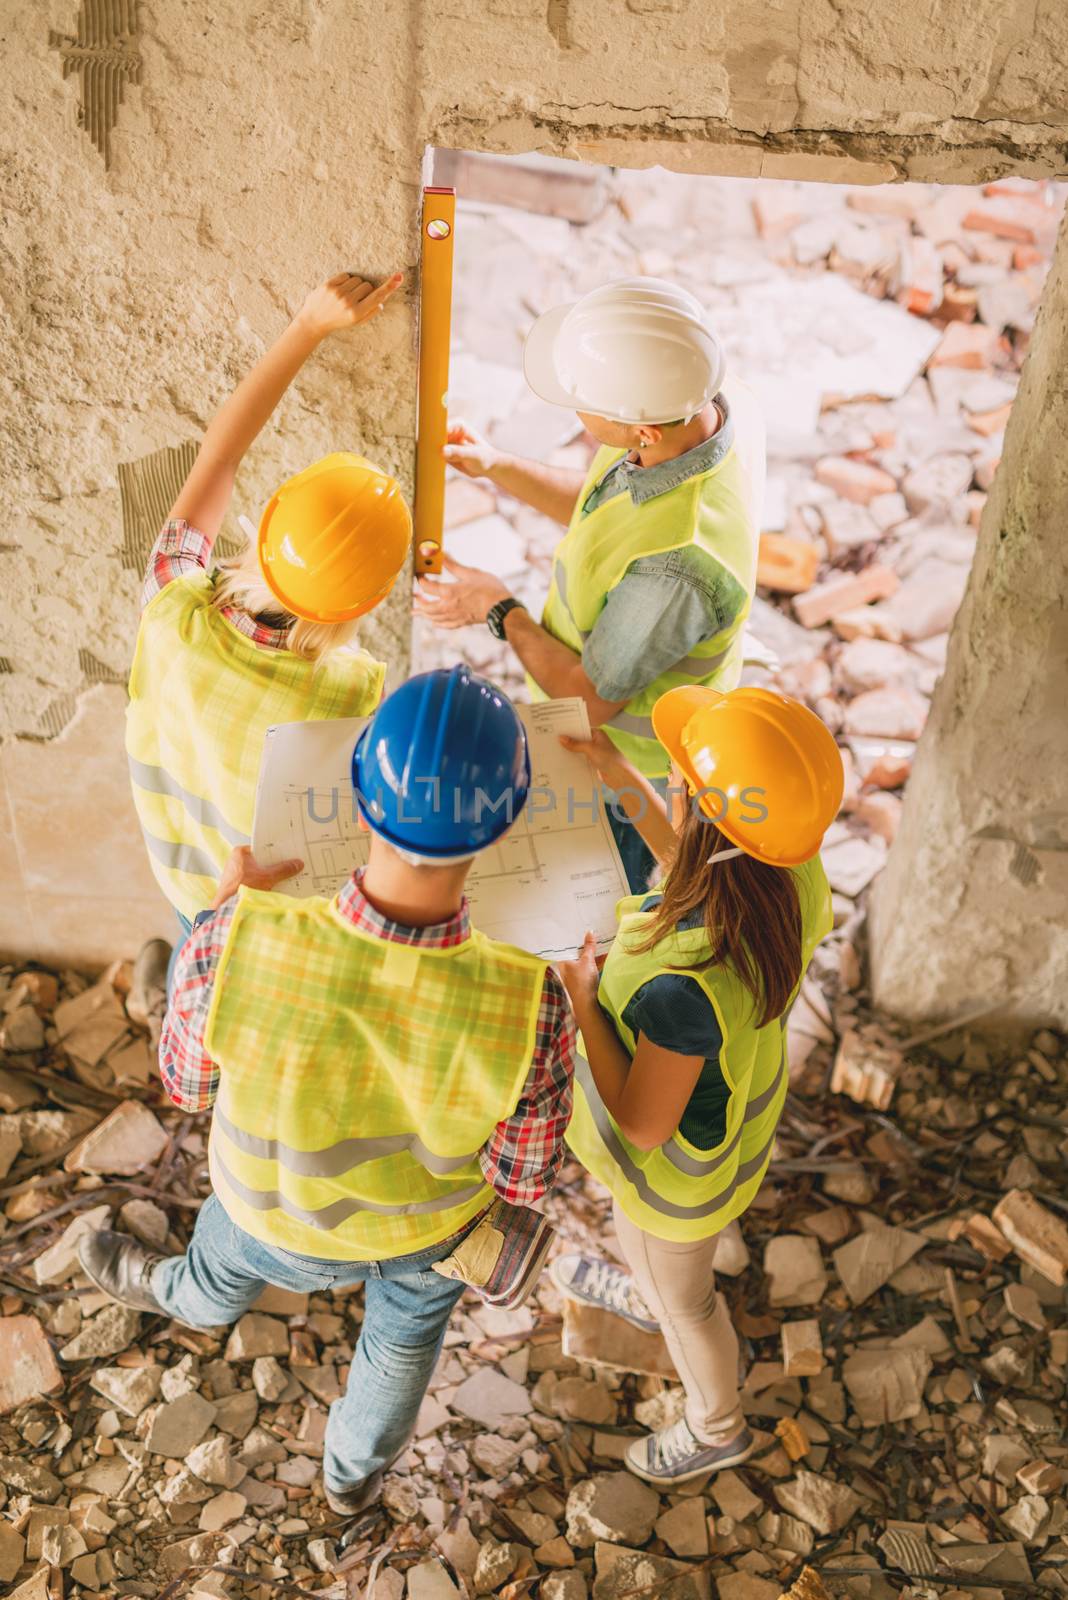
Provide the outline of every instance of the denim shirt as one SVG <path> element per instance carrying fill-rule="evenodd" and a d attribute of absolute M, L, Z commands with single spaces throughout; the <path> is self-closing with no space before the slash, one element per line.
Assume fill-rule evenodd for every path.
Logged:
<path fill-rule="evenodd" d="M 628 567 L 621 581 L 610 593 L 581 653 L 584 668 L 598 694 L 605 700 L 626 702 L 691 652 L 696 645 L 718 634 L 735 620 L 747 601 L 746 589 L 718 561 L 692 546 L 638 559 Z M 611 465 L 583 502 L 582 513 L 585 517 L 606 501 L 625 492 L 638 506 L 717 466 L 734 443 L 734 425 L 726 398 L 721 394 L 715 398 L 725 420 L 716 434 L 675 458 L 645 468 L 625 457 Z"/>

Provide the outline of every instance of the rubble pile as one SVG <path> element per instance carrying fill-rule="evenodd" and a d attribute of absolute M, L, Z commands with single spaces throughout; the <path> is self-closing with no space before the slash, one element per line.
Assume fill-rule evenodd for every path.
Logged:
<path fill-rule="evenodd" d="M 165 1251 L 181 1250 L 207 1190 L 206 1120 L 170 1109 L 150 1069 L 146 1035 L 124 1010 L 130 968 L 119 963 L 92 986 L 70 973 L 0 971 L 0 1584 L 18 1600 L 92 1600 L 106 1596 L 376 1596 L 380 1599 L 620 1600 L 646 1593 L 678 1600 L 818 1600 L 1068 1595 L 1068 1201 L 1068 1048 L 1047 1030 L 1010 1055 L 959 1027 L 922 1042 L 897 1039 L 836 979 L 808 980 L 791 1025 L 792 1086 L 769 1178 L 754 1208 L 721 1241 L 720 1278 L 743 1343 L 746 1412 L 758 1449 L 742 1467 L 661 1495 L 622 1468 L 629 1439 L 678 1416 L 681 1396 L 664 1343 L 590 1307 L 563 1304 L 545 1276 L 529 1306 L 509 1312 L 461 1301 L 412 1443 L 387 1479 L 381 1506 L 346 1524 L 327 1510 L 319 1473 L 328 1405 L 343 1389 L 361 1319 L 361 1291 L 305 1296 L 270 1289 L 233 1328 L 198 1332 L 109 1303 L 78 1271 L 76 1245 L 83 1229 L 115 1225 Z M 607 1197 L 571 1163 L 549 1203 L 564 1248 L 613 1249 Z"/>
<path fill-rule="evenodd" d="M 750 666 L 742 680 L 776 685 L 813 706 L 839 739 L 848 772 L 843 812 L 827 836 L 824 859 L 837 899 L 838 943 L 828 948 L 853 986 L 860 981 L 856 916 L 899 825 L 900 801 L 971 565 L 980 516 L 993 477 L 1068 186 L 1005 178 L 982 189 L 915 184 L 857 187 L 679 176 L 659 170 L 615 173 L 612 201 L 588 225 L 460 200 L 449 413 L 482 431 L 498 449 L 585 470 L 595 446 L 570 413 L 541 403 L 526 387 L 521 366 L 522 338 L 535 315 L 610 278 L 639 273 L 669 277 L 696 293 L 715 321 L 733 369 L 757 394 L 768 428 L 768 475 L 752 634 L 780 658 L 776 674 Z M 453 475 L 446 493 L 447 548 L 457 560 L 495 572 L 538 614 L 547 591 L 558 526 L 487 483 Z M 526 693 L 516 657 L 481 626 L 443 634 L 416 618 L 415 667 L 420 671 L 462 658 L 523 699 Z"/>
<path fill-rule="evenodd" d="M 0 968 L 0 1590 L 18 1600 L 320 1596 L 336 1600 L 637 1600 L 961 1600 L 1068 1595 L 1068 1044 L 1048 1030 L 1013 1048 L 988 1043 L 963 1020 L 908 1036 L 872 1013 L 864 998 L 860 936 L 865 890 L 884 860 L 994 468 L 1061 197 L 1052 189 L 1003 182 L 981 193 L 912 186 L 863 191 L 675 178 L 661 173 L 620 177 L 613 206 L 579 235 L 569 222 L 488 207 L 464 209 L 453 399 L 504 448 L 582 466 L 590 452 L 567 418 L 523 393 L 518 334 L 532 313 L 609 275 L 640 271 L 679 277 L 707 301 L 770 416 L 769 492 L 755 630 L 783 661 L 776 680 L 817 707 L 852 758 L 845 807 L 825 852 L 836 895 L 836 934 L 819 952 L 789 1019 L 790 1091 L 768 1180 L 752 1210 L 723 1236 L 716 1265 L 743 1347 L 745 1409 L 758 1449 L 740 1468 L 660 1494 L 623 1470 L 630 1440 L 679 1416 L 681 1394 L 663 1341 L 589 1308 L 562 1303 L 546 1276 L 528 1307 L 502 1312 L 467 1296 L 458 1307 L 412 1442 L 387 1477 L 381 1504 L 347 1523 L 327 1510 L 319 1476 L 328 1405 L 344 1388 L 362 1314 L 362 1291 L 300 1296 L 270 1289 L 234 1327 L 200 1333 L 108 1302 L 77 1270 L 77 1241 L 85 1229 L 117 1226 L 166 1253 L 182 1250 L 207 1191 L 207 1117 L 176 1112 L 157 1083 L 144 1017 L 129 1011 L 130 965 L 119 962 L 93 984 L 72 973 Z M 546 586 L 554 527 L 479 482 L 450 483 L 450 546 L 458 557 L 502 572 L 534 603 Z M 607 1197 L 570 1162 L 548 1204 L 565 1249 L 613 1250 Z M 455 652 L 514 687 L 515 665 L 482 628 L 441 636 L 419 630 L 423 667 Z"/>

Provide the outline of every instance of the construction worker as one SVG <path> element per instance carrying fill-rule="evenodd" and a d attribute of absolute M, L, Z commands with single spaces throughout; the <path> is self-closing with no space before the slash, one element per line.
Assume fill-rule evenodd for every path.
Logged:
<path fill-rule="evenodd" d="M 221 904 L 198 927 L 179 955 L 175 994 L 160 1041 L 161 1076 L 172 1101 L 193 1112 L 215 1103 L 208 1151 L 214 1192 L 200 1212 L 187 1254 L 165 1260 L 128 1235 L 104 1231 L 87 1238 L 81 1260 L 92 1281 L 120 1302 L 204 1328 L 234 1321 L 268 1284 L 312 1292 L 364 1282 L 364 1318 L 345 1397 L 330 1407 L 323 1476 L 329 1505 L 343 1515 L 368 1505 L 411 1432 L 462 1282 L 432 1272 L 498 1196 L 518 1206 L 536 1202 L 556 1177 L 571 1108 L 574 1028 L 561 983 L 543 961 L 471 929 L 463 887 L 474 855 L 496 842 L 525 805 L 531 778 L 525 735 L 512 704 L 491 685 L 458 666 L 413 677 L 382 704 L 356 747 L 352 769 L 360 816 L 371 832 L 369 862 L 330 901 L 235 887 L 250 880 L 248 851 L 235 850 L 220 888 Z M 276 878 L 300 866 L 289 862 L 272 870 Z"/>
<path fill-rule="evenodd" d="M 567 1141 L 582 1162 L 613 1194 L 616 1235 L 630 1274 L 590 1255 L 569 1255 L 553 1263 L 554 1279 L 565 1296 L 601 1307 L 646 1330 L 661 1331 L 686 1392 L 683 1418 L 629 1446 L 625 1463 L 638 1476 L 665 1489 L 741 1462 L 753 1447 L 739 1404 L 738 1343 L 725 1302 L 716 1292 L 713 1267 L 720 1232 L 752 1204 L 766 1170 L 787 1089 L 786 1016 L 814 950 L 832 926 L 831 893 L 817 850 L 839 808 L 843 786 L 842 760 L 829 730 L 801 703 L 762 688 L 742 688 L 726 694 L 694 686 L 670 691 L 653 706 L 654 727 L 671 761 L 670 816 L 656 794 L 602 732 L 582 746 L 605 783 L 630 791 L 645 789 L 646 809 L 636 822 L 668 872 L 657 892 L 620 902 L 618 934 L 599 975 L 591 935 L 579 959 L 560 967 L 580 1029 L 574 1114 Z"/>
<path fill-rule="evenodd" d="M 754 591 L 764 472 L 764 428 L 751 396 L 740 384 L 724 385 L 725 359 L 719 342 L 696 298 L 662 279 L 621 278 L 540 316 L 527 335 L 523 365 L 529 385 L 544 400 L 573 409 L 600 446 L 586 475 L 506 455 L 459 423 L 450 428 L 446 459 L 469 477 L 482 476 L 568 528 L 555 553 L 553 582 L 539 626 L 499 579 L 444 558 L 452 583 L 424 579 L 414 608 L 444 628 L 484 621 L 514 648 L 526 670 L 534 698 L 583 696 L 593 727 L 602 726 L 618 750 L 646 777 L 664 779 L 663 753 L 653 734 L 650 709 L 670 687 L 697 682 L 727 691 L 738 683 L 742 667 L 743 631 Z M 646 888 L 653 860 L 637 830 L 612 808 L 608 811 L 633 891 Z"/>
<path fill-rule="evenodd" d="M 353 453 L 328 456 L 282 484 L 263 511 L 258 533 L 237 556 L 211 566 L 212 548 L 230 502 L 238 468 L 298 372 L 325 338 L 376 318 L 402 281 L 397 273 L 379 287 L 343 271 L 313 291 L 288 327 L 214 417 L 150 557 L 142 598 L 142 616 L 129 686 L 126 744 L 135 803 L 156 880 L 174 908 L 184 937 L 196 912 L 208 905 L 233 845 L 249 842 L 264 734 L 271 723 L 370 714 L 381 697 L 385 666 L 352 646 L 359 619 L 385 596 L 406 560 L 412 520 L 395 481 Z M 160 1014 L 167 945 L 155 940 L 142 953 L 135 982 L 137 1015 Z"/>

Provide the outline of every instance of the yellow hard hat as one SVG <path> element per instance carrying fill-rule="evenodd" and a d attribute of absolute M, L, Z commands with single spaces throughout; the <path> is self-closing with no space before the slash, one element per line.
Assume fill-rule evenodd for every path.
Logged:
<path fill-rule="evenodd" d="M 368 612 L 385 597 L 405 563 L 412 536 L 412 517 L 395 480 L 363 457 L 350 453 L 335 453 L 325 457 L 284 482 L 268 502 L 260 522 L 257 547 L 260 567 L 266 584 L 285 609 L 301 619 L 323 623 L 345 622 Z"/>
<path fill-rule="evenodd" d="M 798 700 L 765 688 L 745 687 L 724 693 L 698 686 L 684 686 L 664 693 L 653 707 L 652 718 L 657 738 L 678 765 L 704 813 L 737 848 L 768 864 L 783 867 L 798 865 L 817 855 L 824 833 L 839 811 L 844 787 L 844 770 L 838 746 L 824 722 Z"/>

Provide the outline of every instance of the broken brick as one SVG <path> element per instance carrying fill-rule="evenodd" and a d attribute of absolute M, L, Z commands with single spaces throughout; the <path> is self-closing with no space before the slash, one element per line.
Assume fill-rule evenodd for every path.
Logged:
<path fill-rule="evenodd" d="M 993 1220 L 1019 1256 L 1056 1286 L 1063 1287 L 1068 1281 L 1068 1227 L 1030 1192 L 1015 1188 L 1002 1199 L 994 1209 Z"/>
<path fill-rule="evenodd" d="M 793 608 L 799 622 L 806 628 L 820 627 L 841 613 L 876 600 L 887 599 L 897 591 L 900 582 L 895 572 L 884 566 L 872 565 L 855 574 L 844 574 L 827 580 L 794 599 Z"/>
<path fill-rule="evenodd" d="M 869 462 L 862 461 L 846 456 L 827 456 L 818 461 L 814 470 L 817 481 L 831 488 L 843 499 L 866 506 L 878 496 L 894 492 L 898 486 L 890 474 Z"/>

